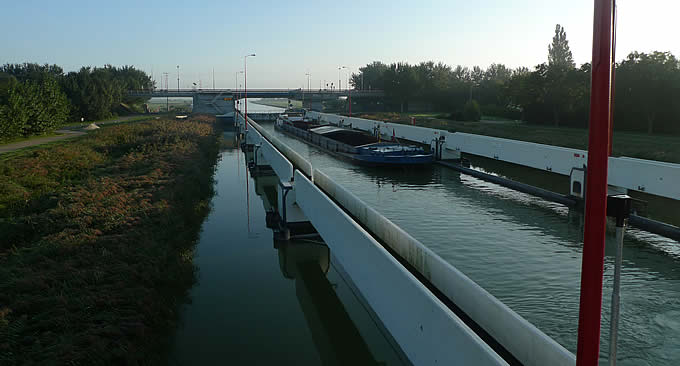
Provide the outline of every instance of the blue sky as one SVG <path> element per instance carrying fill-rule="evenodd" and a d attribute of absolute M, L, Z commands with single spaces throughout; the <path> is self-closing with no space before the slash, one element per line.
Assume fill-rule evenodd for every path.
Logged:
<path fill-rule="evenodd" d="M 243 69 L 243 54 L 256 53 L 257 57 L 248 59 L 248 87 L 297 88 L 307 85 L 305 73 L 311 73 L 311 86 L 318 88 L 320 83 L 338 80 L 338 66 L 345 65 L 356 72 L 357 68 L 376 59 L 385 62 L 406 61 L 413 63 L 429 60 L 455 65 L 487 67 L 492 62 L 503 63 L 511 67 L 535 65 L 545 61 L 556 22 L 564 25 L 576 63 L 589 62 L 591 53 L 593 8 L 593 0 L 551 1 L 547 0 L 403 1 L 198 1 L 19 1 L 2 0 L 3 20 L 0 24 L 0 63 L 38 62 L 60 64 L 69 72 L 83 65 L 133 65 L 153 74 L 159 80 L 162 72 L 170 72 L 171 86 L 176 85 L 176 66 L 180 64 L 180 79 L 183 88 L 201 80 L 203 87 L 212 87 L 212 69 L 215 69 L 216 87 L 235 87 L 235 72 Z M 680 4 L 672 0 L 618 0 L 619 15 L 617 60 L 634 50 L 649 52 L 653 50 L 671 51 L 680 58 L 680 33 L 676 25 Z"/>

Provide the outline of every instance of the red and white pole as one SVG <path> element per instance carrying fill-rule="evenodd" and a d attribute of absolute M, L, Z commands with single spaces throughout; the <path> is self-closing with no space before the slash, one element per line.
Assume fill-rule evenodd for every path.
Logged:
<path fill-rule="evenodd" d="M 613 59 L 614 19 L 615 5 L 614 0 L 594 0 L 594 8 L 591 95 L 585 213 L 584 241 L 581 274 L 581 284 L 577 351 L 577 366 L 597 366 L 599 355 L 605 233 L 606 235 L 606 213 L 608 160 L 611 143 L 612 114 L 611 109 L 613 94 L 612 85 Z"/>

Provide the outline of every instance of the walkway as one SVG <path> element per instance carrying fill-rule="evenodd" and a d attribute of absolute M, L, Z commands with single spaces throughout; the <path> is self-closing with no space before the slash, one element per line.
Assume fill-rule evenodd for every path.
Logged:
<path fill-rule="evenodd" d="M 43 137 L 45 138 L 37 138 L 8 144 L 0 145 L 0 154 L 4 153 L 11 152 L 25 148 L 53 142 L 72 138 L 86 134 L 87 133 L 81 130 L 90 123 L 85 123 L 80 125 L 68 126 L 56 131 L 55 132 L 61 135 Z M 133 115 L 131 116 L 127 116 L 114 119 L 103 122 L 96 122 L 100 126 L 124 122 L 140 116 L 136 115 Z"/>

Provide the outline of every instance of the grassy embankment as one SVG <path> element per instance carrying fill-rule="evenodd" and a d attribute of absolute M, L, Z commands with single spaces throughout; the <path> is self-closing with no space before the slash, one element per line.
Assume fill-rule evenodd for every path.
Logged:
<path fill-rule="evenodd" d="M 178 307 L 194 280 L 193 247 L 203 220 L 209 209 L 214 168 L 218 158 L 219 134 L 212 117 L 195 117 L 182 123 L 166 120 L 128 124 L 102 129 L 74 140 L 0 158 L 0 364 L 162 364 L 167 346 L 176 323 Z"/>
<path fill-rule="evenodd" d="M 509 121 L 497 123 L 453 121 L 439 114 L 379 113 L 371 113 L 369 114 L 362 114 L 358 117 L 398 123 L 410 124 L 410 116 L 416 116 L 416 125 L 452 131 L 491 136 L 558 146 L 587 150 L 588 133 L 587 129 L 542 126 Z M 623 156 L 676 163 L 680 163 L 680 136 L 658 135 L 615 131 L 614 136 L 613 155 L 618 156 Z"/>
<path fill-rule="evenodd" d="M 275 98 L 277 99 L 262 99 L 252 102 L 256 104 L 268 106 L 281 108 L 288 109 L 288 99 Z M 302 101 L 292 100 L 290 101 L 294 108 L 302 108 Z"/>

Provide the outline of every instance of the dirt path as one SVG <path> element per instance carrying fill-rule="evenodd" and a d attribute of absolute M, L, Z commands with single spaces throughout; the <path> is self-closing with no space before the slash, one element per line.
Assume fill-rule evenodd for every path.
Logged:
<path fill-rule="evenodd" d="M 54 132 L 61 134 L 60 135 L 41 138 L 37 138 L 25 141 L 0 145 L 0 154 L 14 151 L 25 148 L 61 140 L 68 139 L 86 134 L 86 132 L 81 130 L 91 123 L 84 123 L 84 124 L 65 127 Z M 95 123 L 99 126 L 124 122 L 133 118 L 139 117 L 137 115 L 132 115 Z"/>
<path fill-rule="evenodd" d="M 25 148 L 52 142 L 71 138 L 83 135 L 85 134 L 85 132 L 68 130 L 57 130 L 56 132 L 61 134 L 61 135 L 39 138 L 13 143 L 2 145 L 0 145 L 0 154 L 14 151 Z"/>

